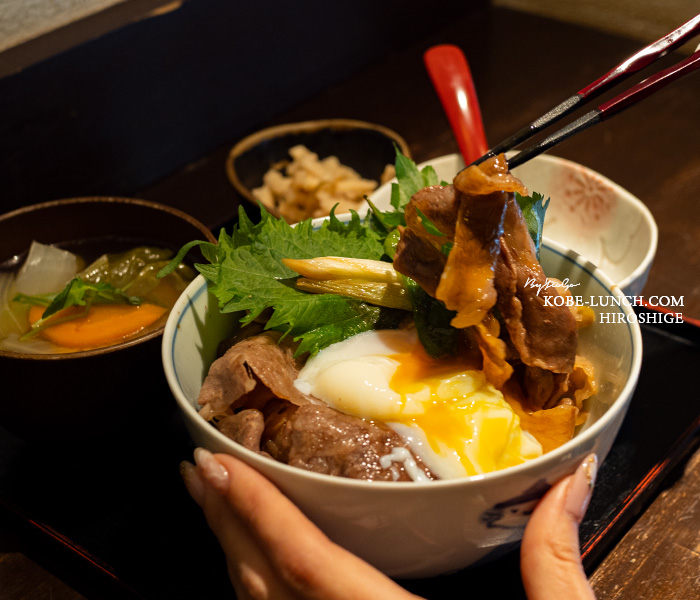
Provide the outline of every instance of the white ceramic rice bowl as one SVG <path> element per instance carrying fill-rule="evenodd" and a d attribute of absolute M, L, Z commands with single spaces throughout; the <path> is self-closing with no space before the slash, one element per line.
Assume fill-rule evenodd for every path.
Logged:
<path fill-rule="evenodd" d="M 636 322 L 596 323 L 581 334 L 581 351 L 597 365 L 599 392 L 591 403 L 590 418 L 574 438 L 556 450 L 522 465 L 477 477 L 421 483 L 368 482 L 318 474 L 291 467 L 256 454 L 231 441 L 197 414 L 197 397 L 207 370 L 215 356 L 217 344 L 236 330 L 236 316 L 219 314 L 216 299 L 208 293 L 205 279 L 200 275 L 179 298 L 164 329 L 162 356 L 166 377 L 194 443 L 211 451 L 232 454 L 262 472 L 304 511 L 330 538 L 394 578 L 428 577 L 456 570 L 501 555 L 519 544 L 530 511 L 547 488 L 573 471 L 588 453 L 595 452 L 601 460 L 606 456 L 622 422 L 639 375 L 642 345 L 639 326 Z M 541 250 L 545 273 L 580 284 L 571 291 L 583 297 L 621 297 L 621 291 L 586 260 L 552 242 Z M 621 319 L 631 319 L 632 311 L 625 305 L 594 310 L 622 315 Z"/>
<path fill-rule="evenodd" d="M 651 213 L 644 203 L 623 188 L 602 175 L 580 164 L 544 153 L 513 169 L 513 173 L 522 180 L 531 193 L 536 192 L 550 198 L 543 231 L 544 242 L 552 241 L 574 250 L 591 261 L 604 272 L 629 296 L 640 296 L 646 281 L 657 249 L 658 229 Z M 460 154 L 451 154 L 426 161 L 417 166 L 421 169 L 430 164 L 434 167 L 441 181 L 451 181 L 465 165 Z M 369 197 L 377 207 L 385 210 L 390 207 L 391 187 L 391 181 L 374 191 Z"/>

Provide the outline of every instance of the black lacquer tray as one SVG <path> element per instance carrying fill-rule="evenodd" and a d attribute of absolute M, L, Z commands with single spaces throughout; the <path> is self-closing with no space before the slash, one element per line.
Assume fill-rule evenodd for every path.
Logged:
<path fill-rule="evenodd" d="M 149 403 L 156 402 L 167 409 L 156 411 L 149 426 L 135 425 L 117 436 L 96 438 L 71 444 L 26 444 L 0 428 L 0 525 L 14 528 L 26 543 L 25 552 L 91 599 L 229 598 L 233 596 L 221 553 L 200 512 L 187 495 L 179 477 L 179 461 L 191 458 L 193 449 L 164 381 L 160 398 L 144 400 L 143 423 L 149 417 Z M 643 326 L 643 362 L 640 380 L 621 430 L 599 474 L 594 495 L 581 530 L 582 553 L 586 569 L 591 572 L 660 490 L 671 483 L 681 464 L 700 443 L 700 405 L 692 400 L 696 382 L 695 370 L 700 362 L 700 329 L 689 323 Z M 454 598 L 454 589 L 488 591 L 493 597 L 524 598 L 519 576 L 517 551 L 493 562 L 442 577 L 399 582 L 411 591 L 431 599 Z"/>

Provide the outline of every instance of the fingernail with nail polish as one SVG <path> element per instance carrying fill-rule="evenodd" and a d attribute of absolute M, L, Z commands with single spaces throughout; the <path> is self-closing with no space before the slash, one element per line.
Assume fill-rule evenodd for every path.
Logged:
<path fill-rule="evenodd" d="M 202 476 L 216 489 L 220 492 L 226 492 L 228 488 L 229 478 L 227 470 L 216 460 L 211 452 L 203 448 L 197 448 L 194 453 L 195 462 Z"/>
<path fill-rule="evenodd" d="M 588 506 L 592 493 L 597 473 L 598 462 L 597 457 L 594 453 L 590 453 L 584 460 L 577 469 L 571 481 L 567 490 L 565 505 L 565 510 L 573 516 L 579 524 L 582 521 Z"/>
<path fill-rule="evenodd" d="M 195 502 L 200 505 L 202 504 L 204 494 L 203 483 L 199 474 L 195 466 L 191 463 L 183 460 L 180 464 L 180 473 L 188 492 Z"/>

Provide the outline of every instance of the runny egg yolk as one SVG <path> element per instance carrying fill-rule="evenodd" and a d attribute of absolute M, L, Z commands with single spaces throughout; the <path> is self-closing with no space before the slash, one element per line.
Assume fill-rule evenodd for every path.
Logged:
<path fill-rule="evenodd" d="M 458 358 L 433 359 L 426 354 L 414 331 L 393 330 L 365 332 L 329 347 L 310 359 L 299 374 L 296 384 L 300 390 L 313 395 L 340 411 L 364 418 L 384 421 L 400 435 L 415 454 L 440 478 L 452 478 L 476 475 L 518 464 L 542 454 L 542 447 L 531 435 L 521 429 L 519 419 L 501 393 L 486 381 L 484 374 Z"/>

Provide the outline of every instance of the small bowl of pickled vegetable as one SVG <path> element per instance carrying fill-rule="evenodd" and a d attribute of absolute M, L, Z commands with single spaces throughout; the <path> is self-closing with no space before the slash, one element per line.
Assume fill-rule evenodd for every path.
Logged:
<path fill-rule="evenodd" d="M 368 209 L 365 196 L 394 176 L 393 166 L 396 147 L 405 155 L 409 155 L 408 145 L 399 134 L 381 125 L 350 119 L 323 119 L 274 126 L 257 132 L 241 140 L 230 150 L 226 163 L 226 169 L 230 182 L 242 197 L 256 205 L 261 203 L 267 211 L 293 224 L 309 217 L 317 218 L 329 215 L 334 206 L 336 215 L 355 210 L 362 213 Z"/>
<path fill-rule="evenodd" d="M 24 439 L 45 440 L 103 437 L 107 434 L 125 430 L 132 407 L 148 407 L 149 412 L 167 406 L 168 397 L 160 369 L 159 340 L 172 305 L 197 273 L 186 263 L 165 278 L 157 276 L 181 245 L 196 236 L 215 241 L 210 231 L 193 217 L 164 205 L 128 198 L 90 197 L 55 201 L 29 206 L 0 216 L 0 364 L 7 375 L 0 404 L 0 426 Z"/>

